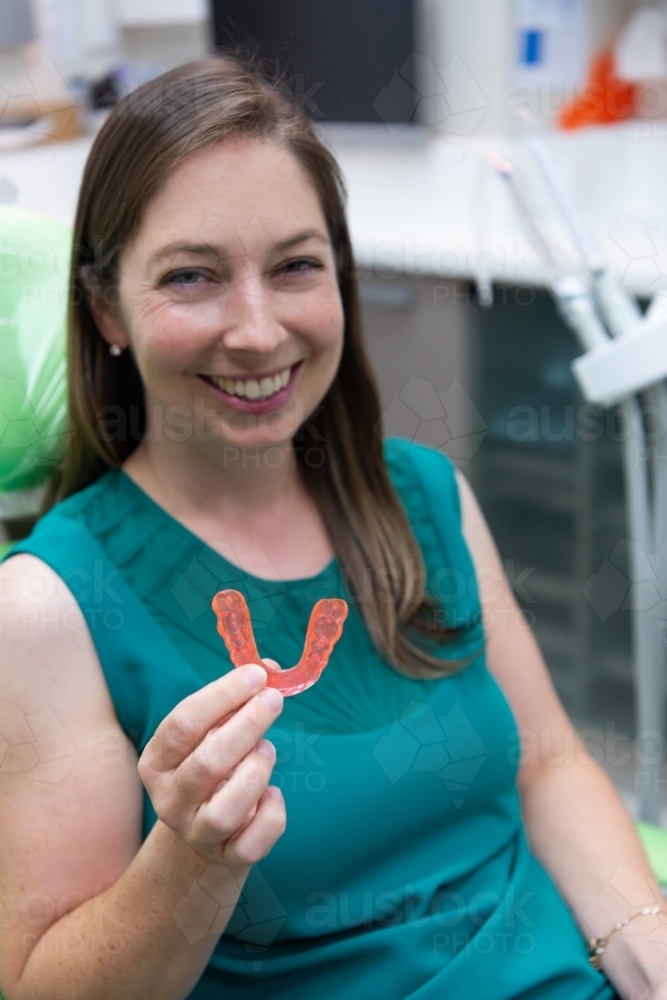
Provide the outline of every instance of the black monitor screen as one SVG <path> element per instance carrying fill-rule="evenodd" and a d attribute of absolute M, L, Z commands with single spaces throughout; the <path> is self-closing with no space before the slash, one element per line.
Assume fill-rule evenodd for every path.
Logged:
<path fill-rule="evenodd" d="M 212 0 L 216 46 L 221 47 L 240 44 L 249 52 L 274 61 L 285 74 L 287 83 L 306 113 L 317 121 L 401 123 L 413 120 L 418 96 L 411 84 L 411 55 L 414 49 L 413 0 Z"/>

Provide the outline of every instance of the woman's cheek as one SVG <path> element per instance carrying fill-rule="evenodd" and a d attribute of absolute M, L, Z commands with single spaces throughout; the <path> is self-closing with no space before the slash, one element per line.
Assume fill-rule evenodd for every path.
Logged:
<path fill-rule="evenodd" d="M 136 351 L 148 359 L 153 357 L 155 361 L 168 367 L 186 367 L 195 361 L 198 354 L 216 333 L 216 311 L 211 303 L 197 302 L 175 302 L 152 296 L 136 304 L 131 313 L 133 336 Z"/>
<path fill-rule="evenodd" d="M 190 328 L 176 317 L 165 312 L 161 321 L 142 333 L 137 345 L 147 367 L 161 370 L 165 373 L 176 373 L 190 370 L 201 356 L 201 338 L 197 336 L 197 330 Z"/>
<path fill-rule="evenodd" d="M 341 299 L 339 294 L 336 294 L 330 304 L 328 309 L 322 319 L 322 324 L 321 328 L 328 347 L 332 349 L 339 348 L 342 350 L 342 345 L 345 321 L 343 308 Z"/>
<path fill-rule="evenodd" d="M 342 346 L 343 338 L 343 331 L 345 327 L 345 318 L 340 297 L 327 302 L 319 304 L 319 308 L 310 314 L 311 330 L 310 341 L 316 349 L 324 351 L 334 351 L 337 347 Z"/>

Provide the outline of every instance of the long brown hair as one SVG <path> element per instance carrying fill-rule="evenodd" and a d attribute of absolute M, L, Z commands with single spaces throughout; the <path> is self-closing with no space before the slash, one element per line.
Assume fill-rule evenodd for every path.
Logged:
<path fill-rule="evenodd" d="M 76 216 L 71 270 L 68 357 L 70 415 L 75 431 L 50 489 L 49 505 L 85 487 L 110 468 L 119 467 L 133 451 L 145 430 L 146 417 L 142 382 L 130 351 L 114 359 L 96 327 L 87 299 L 92 284 L 108 298 L 117 290 L 119 253 L 139 227 L 144 207 L 176 166 L 197 151 L 231 136 L 271 139 L 290 151 L 307 171 L 318 193 L 336 258 L 338 283 L 344 311 L 344 344 L 339 369 L 321 407 L 298 433 L 312 433 L 324 451 L 323 462 L 305 461 L 306 448 L 296 448 L 303 480 L 319 506 L 352 595 L 363 593 L 359 607 L 377 649 L 400 673 L 426 679 L 457 671 L 469 661 L 446 659 L 431 654 L 427 647 L 456 638 L 461 633 L 438 620 L 438 608 L 423 586 L 425 575 L 421 552 L 389 477 L 377 428 L 381 418 L 377 388 L 364 348 L 358 287 L 345 213 L 345 185 L 335 158 L 319 139 L 310 120 L 292 105 L 280 78 L 267 79 L 266 68 L 235 51 L 207 57 L 172 70 L 128 95 L 111 113 L 94 141 L 84 172 Z M 117 435 L 99 434 L 99 421 L 107 406 L 123 413 L 138 433 Z"/>

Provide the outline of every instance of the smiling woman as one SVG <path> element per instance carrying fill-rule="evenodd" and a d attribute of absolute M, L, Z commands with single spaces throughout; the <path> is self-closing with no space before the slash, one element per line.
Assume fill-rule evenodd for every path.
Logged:
<path fill-rule="evenodd" d="M 198 501 L 186 515 L 182 495 L 166 497 L 164 486 L 204 463 L 209 470 L 227 455 L 222 496 L 239 474 L 247 483 L 249 454 L 263 455 L 255 481 L 281 491 L 285 508 L 309 541 L 288 559 L 286 573 L 303 576 L 324 566 L 336 549 L 353 592 L 362 593 L 368 573 L 384 584 L 384 600 L 371 588 L 361 610 L 377 645 L 395 667 L 415 676 L 439 676 L 461 666 L 431 655 L 426 641 L 456 640 L 457 630 L 437 616 L 432 597 L 420 591 L 422 556 L 388 477 L 382 454 L 377 393 L 361 339 L 358 293 L 344 208 L 344 185 L 335 160 L 276 87 L 263 86 L 232 60 L 214 59 L 177 70 L 134 93 L 111 117 L 96 140 L 84 175 L 76 222 L 70 353 L 70 413 L 79 431 L 52 486 L 51 499 L 67 496 L 96 479 L 104 468 L 121 466 L 151 495 L 215 545 L 216 525 L 200 525 Z M 155 483 L 154 454 L 174 464 L 161 489 Z M 101 419 L 120 418 L 125 433 L 105 434 Z M 122 360 L 111 361 L 103 342 L 125 351 Z M 183 435 L 190 428 L 188 448 L 175 439 L 174 423 Z M 294 450 L 294 437 L 303 426 L 303 447 Z M 186 118 L 182 115 L 194 89 L 195 100 Z M 157 443 L 156 421 L 167 426 Z M 291 456 L 297 460 L 300 476 L 293 476 Z M 236 469 L 229 461 L 241 449 Z M 135 435 L 128 434 L 134 412 Z M 149 120 L 152 142 L 145 142 Z M 217 541 L 228 552 L 229 539 Z"/>
<path fill-rule="evenodd" d="M 184 403 L 193 415 L 199 398 L 204 416 L 203 434 L 195 436 L 212 453 L 237 444 L 247 449 L 284 448 L 335 378 L 342 352 L 344 315 L 337 283 L 334 255 L 315 190 L 295 158 L 274 142 L 231 137 L 224 143 L 209 147 L 174 169 L 145 208 L 141 227 L 119 255 L 120 280 L 117 285 L 122 311 L 108 309 L 103 295 L 89 297 L 97 328 L 109 343 L 130 348 L 144 387 L 148 441 L 154 431 L 155 413 Z M 137 479 L 150 448 L 137 446 L 131 465 Z M 319 228 L 303 231 L 310 218 L 319 221 Z M 271 414 L 271 420 L 245 418 Z M 219 196 L 224 183 L 227 197 Z"/>
<path fill-rule="evenodd" d="M 400 439 L 381 440 L 379 402 L 363 346 L 356 276 L 344 210 L 344 185 L 334 158 L 281 89 L 239 58 L 226 54 L 182 67 L 136 90 L 113 111 L 95 140 L 81 188 L 72 258 L 69 355 L 71 442 L 51 491 L 51 507 L 0 569 L 0 704 L 16 735 L 0 776 L 1 988 L 9 1000 L 305 1000 L 317 995 L 332 1000 L 431 1000 L 472 995 L 491 1000 L 612 1000 L 612 985 L 589 961 L 585 937 L 608 938 L 601 960 L 628 996 L 664 999 L 662 898 L 619 799 L 570 726 L 515 602 L 474 497 L 443 454 Z M 327 609 L 317 640 L 338 638 L 327 667 L 284 701 L 267 676 L 298 661 L 313 604 Z M 234 661 L 218 635 L 211 601 L 221 592 L 241 592 L 228 635 Z M 24 774 L 22 766 L 35 744 L 47 756 Z M 261 663 L 234 664 L 240 647 Z"/>

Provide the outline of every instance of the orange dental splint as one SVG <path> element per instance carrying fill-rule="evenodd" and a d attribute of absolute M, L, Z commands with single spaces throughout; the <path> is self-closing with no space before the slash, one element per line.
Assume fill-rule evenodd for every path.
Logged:
<path fill-rule="evenodd" d="M 261 665 L 267 670 L 267 687 L 277 688 L 284 696 L 297 694 L 312 686 L 319 678 L 327 664 L 335 644 L 342 634 L 343 624 L 348 612 L 348 605 L 343 599 L 322 599 L 315 604 L 311 613 L 302 655 L 297 665 L 286 670 L 263 663 L 256 646 L 249 610 L 244 597 L 239 591 L 227 589 L 217 592 L 213 599 L 212 607 L 217 617 L 217 629 L 224 641 L 235 668 L 252 662 Z"/>

